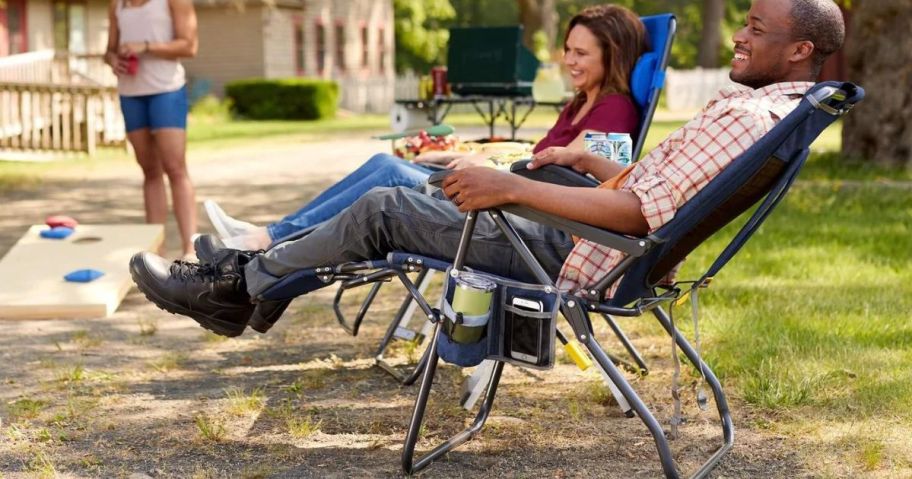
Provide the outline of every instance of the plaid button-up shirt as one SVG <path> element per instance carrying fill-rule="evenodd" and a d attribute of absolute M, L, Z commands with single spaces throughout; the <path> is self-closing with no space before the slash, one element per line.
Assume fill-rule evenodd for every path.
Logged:
<path fill-rule="evenodd" d="M 804 82 L 787 82 L 774 84 L 756 90 L 741 86 L 734 86 L 723 89 L 696 117 L 674 132 L 632 168 L 629 175 L 619 189 L 632 192 L 640 198 L 642 212 L 651 233 L 672 219 L 678 208 L 691 198 L 732 161 L 756 142 L 797 106 L 801 97 L 814 83 Z M 578 241 L 563 265 L 558 281 L 558 287 L 566 291 L 592 286 L 624 258 L 623 252 L 583 239 Z M 614 292 L 618 280 L 607 294 L 609 298 Z M 674 270 L 665 281 L 673 282 Z"/>

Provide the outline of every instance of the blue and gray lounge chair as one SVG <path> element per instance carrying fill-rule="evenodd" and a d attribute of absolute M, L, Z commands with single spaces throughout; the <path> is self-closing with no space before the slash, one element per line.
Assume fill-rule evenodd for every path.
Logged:
<path fill-rule="evenodd" d="M 664 432 L 658 420 L 603 349 L 593 332 L 590 312 L 629 318 L 652 313 L 711 388 L 722 431 L 721 445 L 692 476 L 705 478 L 734 444 L 734 428 L 724 392 L 712 370 L 678 330 L 665 310 L 668 304 L 706 285 L 746 242 L 785 195 L 809 154 L 809 147 L 819 134 L 864 97 L 864 90 L 850 83 L 826 82 L 814 86 L 805 95 L 798 107 L 762 138 L 728 166 L 702 190 L 679 209 L 673 219 L 647 237 L 630 237 L 514 205 L 468 214 L 462 241 L 452 264 L 403 252 L 391 253 L 386 259 L 303 270 L 289 275 L 264 294 L 260 299 L 280 299 L 300 295 L 338 280 L 352 282 L 371 280 L 374 274 L 398 276 L 422 312 L 435 324 L 402 454 L 402 469 L 409 474 L 420 470 L 479 433 L 491 411 L 504 363 L 543 369 L 552 366 L 557 313 L 559 309 L 572 328 L 575 339 L 582 343 L 651 434 L 665 477 L 681 477 Z M 454 343 L 448 334 L 455 319 L 430 306 L 406 273 L 416 268 L 448 269 L 447 285 L 463 270 L 463 259 L 471 241 L 471 233 L 478 214 L 489 214 L 539 280 L 539 285 L 528 285 L 527 293 L 541 299 L 544 311 L 540 342 L 542 355 L 533 363 L 510 356 L 504 308 L 492 313 L 483 341 L 467 345 Z M 580 297 L 558 293 L 551 280 L 510 225 L 502 211 L 546 224 L 624 252 L 627 258 Z M 495 361 L 486 380 L 486 394 L 472 425 L 415 461 L 415 450 L 440 357 L 461 367 L 478 364 L 485 359 Z M 687 255 L 718 230 L 759 203 L 746 222 L 700 279 L 661 286 L 657 282 Z M 583 186 L 593 184 L 591 179 L 554 165 L 533 172 L 515 164 L 515 173 L 544 181 Z M 502 284 L 496 304 L 503 305 L 517 284 L 509 278 L 494 278 Z M 615 294 L 605 301 L 605 293 L 617 283 Z"/>

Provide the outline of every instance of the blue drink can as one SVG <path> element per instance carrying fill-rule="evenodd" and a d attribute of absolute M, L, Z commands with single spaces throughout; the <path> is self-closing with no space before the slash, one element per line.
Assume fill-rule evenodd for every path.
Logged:
<path fill-rule="evenodd" d="M 609 133 L 606 138 L 611 156 L 605 156 L 625 166 L 632 164 L 632 137 L 627 133 Z"/>
<path fill-rule="evenodd" d="M 605 133 L 587 132 L 584 136 L 584 148 L 588 151 L 592 153 L 606 158 L 610 158 L 611 152 L 608 137 Z"/>

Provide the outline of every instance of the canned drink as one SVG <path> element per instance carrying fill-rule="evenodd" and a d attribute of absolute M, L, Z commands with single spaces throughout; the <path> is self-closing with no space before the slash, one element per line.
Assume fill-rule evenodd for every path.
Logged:
<path fill-rule="evenodd" d="M 609 133 L 607 136 L 607 141 L 611 154 L 607 157 L 625 166 L 632 164 L 632 138 L 630 134 L 626 133 Z"/>
<path fill-rule="evenodd" d="M 611 154 L 607 135 L 603 133 L 587 132 L 584 136 L 584 148 L 588 151 L 592 153 L 609 159 Z"/>

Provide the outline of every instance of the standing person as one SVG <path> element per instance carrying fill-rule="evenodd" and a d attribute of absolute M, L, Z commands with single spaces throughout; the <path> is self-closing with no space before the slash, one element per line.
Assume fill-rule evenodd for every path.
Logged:
<path fill-rule="evenodd" d="M 566 147 L 575 152 L 583 152 L 583 138 L 587 132 L 636 134 L 640 115 L 630 95 L 630 75 L 638 59 L 646 49 L 646 28 L 633 11 L 614 5 L 602 5 L 586 9 L 570 20 L 564 42 L 564 61 L 576 96 L 561 112 L 556 122 L 544 138 L 535 145 L 533 153 L 547 155 L 555 152 L 554 147 Z M 378 154 L 345 178 L 331 187 L 297 211 L 267 226 L 258 226 L 229 216 L 213 200 L 207 200 L 204 205 L 209 218 L 225 245 L 233 249 L 252 250 L 266 248 L 275 241 L 328 220 L 347 208 L 374 187 L 404 186 L 411 188 L 425 183 L 433 170 L 386 154 Z M 453 158 L 446 166 L 455 169 L 481 165 L 487 158 L 483 155 L 464 155 Z"/>
<path fill-rule="evenodd" d="M 105 62 L 110 65 L 118 79 L 118 89 L 128 137 L 144 175 L 143 190 L 146 222 L 165 224 L 168 212 L 164 175 L 167 175 L 184 256 L 193 255 L 192 237 L 197 229 L 195 193 L 186 165 L 186 127 L 188 104 L 184 69 L 178 59 L 196 56 L 198 46 L 196 14 L 191 0 L 111 0 L 109 8 L 109 36 Z"/>

